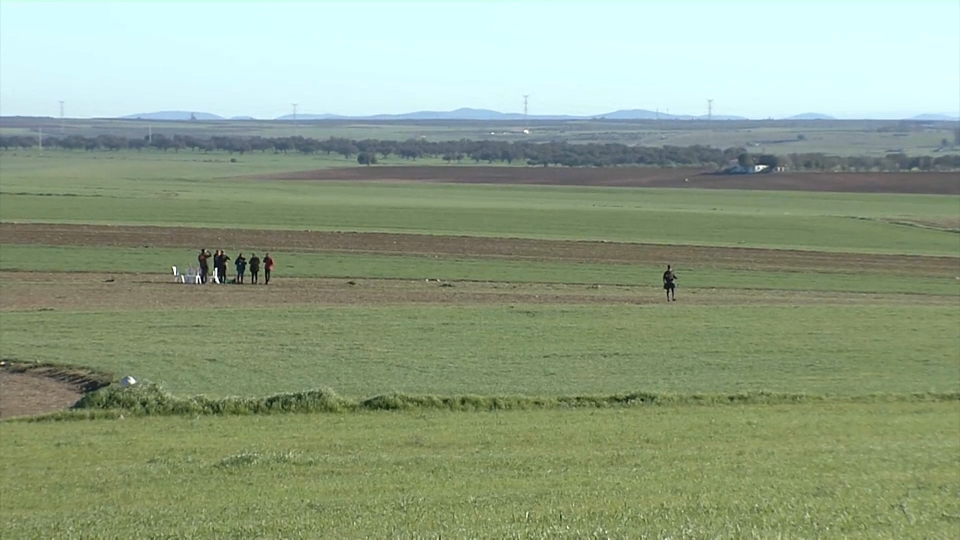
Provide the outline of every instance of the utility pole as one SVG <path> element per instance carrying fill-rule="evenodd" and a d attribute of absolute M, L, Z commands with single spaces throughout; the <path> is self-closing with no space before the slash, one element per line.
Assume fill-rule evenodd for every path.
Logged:
<path fill-rule="evenodd" d="M 713 99 L 707 99 L 708 109 L 708 146 L 712 146 L 712 123 Z"/>
<path fill-rule="evenodd" d="M 152 144 L 152 126 L 148 126 L 148 144 Z"/>
<path fill-rule="evenodd" d="M 43 141 L 42 127 L 40 127 L 39 129 L 38 127 L 39 133 L 38 142 L 39 148 L 39 152 L 42 153 L 43 149 L 42 143 Z"/>
<path fill-rule="evenodd" d="M 64 101 L 60 99 L 59 103 L 60 109 L 60 128 L 61 134 L 65 134 L 64 112 Z"/>
<path fill-rule="evenodd" d="M 523 112 L 524 126 L 524 130 L 529 130 L 528 113 L 528 101 L 529 95 L 523 95 Z"/>
<path fill-rule="evenodd" d="M 294 132 L 294 136 L 297 137 L 298 136 L 297 115 L 297 108 L 298 104 L 297 103 L 293 103 L 292 105 L 293 109 L 293 116 Z"/>

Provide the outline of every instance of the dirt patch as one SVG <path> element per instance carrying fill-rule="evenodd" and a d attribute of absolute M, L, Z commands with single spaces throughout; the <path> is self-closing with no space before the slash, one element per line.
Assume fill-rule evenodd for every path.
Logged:
<path fill-rule="evenodd" d="M 0 312 L 59 312 L 119 310 L 250 309 L 252 317 L 258 309 L 300 306 L 328 306 L 351 305 L 373 306 L 422 304 L 437 305 L 520 305 L 524 304 L 615 305 L 651 305 L 665 303 L 662 288 L 650 285 L 618 285 L 441 281 L 429 280 L 281 278 L 268 285 L 187 285 L 174 283 L 168 276 L 127 274 L 115 274 L 112 282 L 104 282 L 102 274 L 72 273 L 1 272 Z M 726 289 L 688 289 L 680 288 L 677 305 L 789 305 L 812 304 L 822 305 L 888 303 L 956 304 L 956 297 L 949 296 Z"/>
<path fill-rule="evenodd" d="M 404 234 L 222 229 L 218 230 L 187 228 L 1 223 L 0 228 L 0 244 L 71 246 L 98 246 L 148 248 L 182 248 L 193 254 L 199 247 L 239 249 L 246 251 L 355 253 L 362 254 L 487 258 L 530 261 L 629 264 L 656 266 L 681 262 L 686 266 L 740 270 L 847 272 L 939 277 L 955 277 L 960 267 L 960 259 L 948 257 L 839 253 L 807 251 L 576 241 L 567 241 Z"/>
<path fill-rule="evenodd" d="M 4 361 L 0 368 L 0 419 L 43 414 L 68 409 L 80 399 L 84 393 L 96 390 L 109 382 L 108 376 L 70 368 Z"/>
<path fill-rule="evenodd" d="M 464 166 L 376 166 L 327 169 L 262 175 L 253 178 L 268 180 L 360 181 L 400 181 L 478 184 L 518 184 L 541 185 L 689 188 L 874 193 L 960 194 L 960 174 L 953 172 L 893 173 L 837 173 L 791 172 L 749 175 L 716 175 L 699 168 L 646 168 L 640 167 L 594 168 Z"/>

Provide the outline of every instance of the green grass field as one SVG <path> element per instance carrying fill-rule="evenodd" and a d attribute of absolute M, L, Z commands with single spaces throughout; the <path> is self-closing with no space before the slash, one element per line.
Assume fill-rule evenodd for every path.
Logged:
<path fill-rule="evenodd" d="M 116 373 L 134 373 L 179 394 L 256 395 L 330 387 L 342 395 L 365 397 L 381 393 L 503 395 L 563 395 L 616 393 L 637 390 L 683 394 L 759 391 L 808 393 L 818 395 L 960 391 L 955 353 L 960 347 L 960 314 L 955 306 L 674 306 L 668 313 L 656 306 L 578 306 L 552 307 L 379 307 L 193 310 L 176 312 L 22 313 L 4 315 L 4 354 L 9 357 L 85 365 Z"/>
<path fill-rule="evenodd" d="M 953 232 L 893 224 L 880 219 L 956 219 L 958 199 L 950 196 L 653 189 L 435 185 L 431 184 L 271 182 L 227 179 L 223 176 L 272 172 L 290 166 L 263 155 L 250 169 L 228 163 L 196 168 L 189 158 L 127 155 L 124 159 L 112 161 L 59 153 L 48 168 L 44 158 L 18 156 L 1 162 L 3 221 L 153 225 L 200 227 L 407 232 L 437 234 L 757 247 L 960 256 L 960 238 Z M 146 170 L 142 179 L 132 171 Z"/>
<path fill-rule="evenodd" d="M 957 402 L 930 404 L 741 406 L 488 413 L 391 413 L 208 418 L 155 418 L 62 423 L 7 423 L 0 425 L 0 449 L 3 453 L 0 508 L 0 531 L 6 538 L 131 537 L 220 538 L 224 537 L 449 538 L 879 538 L 949 538 L 957 530 L 960 512 L 957 477 L 960 426 Z"/>
<path fill-rule="evenodd" d="M 321 389 L 354 401 L 402 395 L 421 405 L 400 412 L 359 408 L 300 414 L 152 416 L 136 409 L 73 411 L 34 421 L 0 421 L 0 538 L 310 538 L 953 538 L 960 525 L 960 234 L 887 222 L 951 222 L 960 218 L 960 196 L 429 184 L 254 181 L 237 176 L 345 165 L 342 161 L 300 157 L 243 156 L 238 163 L 196 161 L 197 156 L 126 153 L 111 160 L 83 153 L 16 154 L 0 159 L 0 222 L 60 223 L 48 244 L 15 237 L 0 225 L 0 351 L 4 360 L 64 364 L 139 378 L 182 400 L 202 393 L 215 403 Z M 659 244 L 655 257 L 668 257 L 684 246 L 758 247 L 803 251 L 803 261 L 784 250 L 742 257 L 744 251 L 714 250 L 694 261 L 672 260 L 680 277 L 679 302 L 665 303 L 659 281 L 662 260 L 584 259 L 589 252 L 495 252 L 490 257 L 457 252 L 393 252 L 379 244 L 347 251 L 306 245 L 275 251 L 279 267 L 270 286 L 187 287 L 173 284 L 169 265 L 192 263 L 197 247 L 183 231 L 165 231 L 161 246 L 80 234 L 71 224 L 198 226 L 212 239 L 229 229 L 360 231 L 454 235 L 453 247 L 473 237 L 606 241 L 606 249 L 628 249 L 615 242 Z M 521 410 L 442 411 L 438 399 L 533 398 L 549 405 Z M 573 408 L 567 398 L 632 394 L 675 396 L 673 401 Z M 244 245 L 206 245 L 209 249 L 248 250 Z M 133 395 L 112 386 L 97 395 Z"/>

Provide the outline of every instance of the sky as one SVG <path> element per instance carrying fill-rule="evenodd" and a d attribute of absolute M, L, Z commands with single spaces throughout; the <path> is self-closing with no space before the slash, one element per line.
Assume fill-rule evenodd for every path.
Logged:
<path fill-rule="evenodd" d="M 298 103 L 298 114 L 364 115 L 471 107 L 521 113 L 524 93 L 529 95 L 529 114 L 596 115 L 620 109 L 655 109 L 673 114 L 707 114 L 707 99 L 713 99 L 713 113 L 770 119 L 813 111 L 843 118 L 900 118 L 922 113 L 960 114 L 960 0 L 788 1 L 555 1 L 309 2 L 48 2 L 0 0 L 0 115 L 58 116 L 61 99 L 67 117 L 111 117 L 170 109 L 270 119 L 293 112 L 291 103 Z"/>

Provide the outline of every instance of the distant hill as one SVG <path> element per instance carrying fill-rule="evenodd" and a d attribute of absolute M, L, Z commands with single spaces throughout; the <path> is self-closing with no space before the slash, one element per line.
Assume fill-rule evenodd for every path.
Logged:
<path fill-rule="evenodd" d="M 301 113 L 296 115 L 297 121 L 326 120 L 406 121 L 442 120 L 483 121 L 521 121 L 525 117 L 519 113 L 505 113 L 489 109 L 467 108 L 460 108 L 452 111 L 419 111 L 397 114 L 382 114 L 363 116 L 338 115 L 329 113 L 317 114 Z M 645 120 L 704 121 L 708 119 L 708 115 L 679 115 L 642 109 L 621 109 L 604 114 L 592 115 L 529 115 L 528 119 L 534 121 L 553 121 L 603 119 L 610 120 Z M 122 119 L 137 119 L 159 121 L 190 121 L 192 116 L 199 121 L 222 121 L 228 119 L 217 115 L 205 112 L 177 111 L 161 111 L 123 116 Z M 943 114 L 921 114 L 904 120 L 919 121 L 959 121 L 960 117 Z M 838 120 L 834 117 L 820 113 L 809 112 L 787 117 L 782 120 Z M 749 120 L 749 118 L 731 115 L 713 115 L 712 119 L 716 121 L 734 120 L 739 121 Z M 234 116 L 229 121 L 249 121 L 255 118 L 248 116 Z M 293 114 L 287 114 L 274 119 L 280 121 L 289 121 L 294 119 Z"/>
<path fill-rule="evenodd" d="M 603 115 L 599 115 L 600 118 L 615 120 L 651 120 L 659 118 L 662 119 L 672 119 L 677 117 L 664 113 L 659 113 L 655 111 L 651 111 L 642 109 L 631 109 L 627 110 L 618 110 Z"/>
<path fill-rule="evenodd" d="M 835 118 L 831 116 L 825 114 L 817 113 L 804 113 L 796 115 L 785 118 L 785 120 L 835 120 Z"/>
<path fill-rule="evenodd" d="M 329 114 L 297 114 L 297 120 L 316 120 L 335 119 L 358 120 L 450 120 L 495 121 L 516 121 L 523 120 L 524 116 L 519 113 L 507 113 L 486 109 L 462 108 L 451 111 L 420 111 L 398 114 L 383 114 L 364 116 L 345 116 Z M 689 116 L 673 115 L 640 109 L 618 110 L 605 114 L 584 116 L 570 115 L 529 115 L 528 120 L 575 120 L 598 119 L 623 120 L 652 120 L 658 118 L 668 120 L 681 120 L 706 119 L 706 116 Z M 715 115 L 714 120 L 746 120 L 746 117 Z M 293 120 L 293 115 L 289 114 L 277 118 L 277 120 Z"/>
<path fill-rule="evenodd" d="M 952 116 L 944 114 L 922 114 L 910 118 L 907 120 L 926 121 L 955 121 L 960 120 L 960 116 Z"/>
<path fill-rule="evenodd" d="M 214 114 L 202 112 L 180 111 L 158 111 L 160 112 L 143 113 L 120 117 L 124 119 L 135 119 L 165 121 L 188 121 L 192 119 L 192 115 L 197 120 L 224 120 L 225 118 Z"/>
<path fill-rule="evenodd" d="M 421 120 L 458 120 L 491 121 L 523 120 L 523 115 L 518 113 L 506 113 L 485 109 L 462 108 L 451 111 L 419 111 L 397 114 L 382 114 L 363 116 L 347 116 L 331 114 L 297 114 L 297 120 L 320 120 L 333 119 L 356 120 L 391 120 L 395 121 L 402 120 L 412 121 Z M 529 115 L 530 120 L 554 120 L 577 119 L 582 117 L 564 115 Z M 293 114 L 288 114 L 277 118 L 277 120 L 293 120 Z"/>
<path fill-rule="evenodd" d="M 652 111 L 643 109 L 631 109 L 627 110 L 618 110 L 605 114 L 589 117 L 614 120 L 705 120 L 712 118 L 705 115 L 674 115 L 663 112 Z M 712 120 L 748 120 L 746 117 L 727 115 L 713 115 Z"/>
<path fill-rule="evenodd" d="M 503 113 L 486 109 L 460 108 L 452 111 L 419 111 L 401 114 L 383 114 L 366 117 L 364 119 L 379 120 L 472 120 L 476 121 L 505 120 L 522 120 L 524 115 L 515 113 Z"/>

